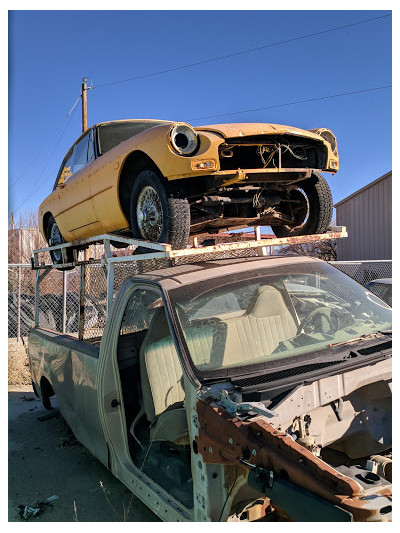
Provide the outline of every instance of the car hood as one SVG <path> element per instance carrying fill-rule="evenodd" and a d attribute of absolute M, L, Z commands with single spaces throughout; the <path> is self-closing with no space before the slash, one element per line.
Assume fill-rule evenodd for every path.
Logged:
<path fill-rule="evenodd" d="M 197 131 L 206 131 L 219 133 L 226 138 L 259 135 L 278 134 L 282 134 L 286 133 L 295 135 L 304 136 L 321 140 L 320 136 L 309 131 L 289 126 L 265 123 L 231 123 L 229 124 L 218 124 L 201 126 L 194 129 Z"/>

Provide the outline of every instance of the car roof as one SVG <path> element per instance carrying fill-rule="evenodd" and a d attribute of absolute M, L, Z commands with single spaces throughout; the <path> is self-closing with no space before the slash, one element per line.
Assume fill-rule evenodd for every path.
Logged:
<path fill-rule="evenodd" d="M 116 120 L 108 121 L 97 123 L 90 127 L 95 127 L 104 125 L 117 123 L 132 122 L 144 123 L 149 122 L 159 122 L 161 126 L 161 124 L 169 123 L 173 124 L 173 121 L 160 119 L 123 119 L 119 120 Z"/>
<path fill-rule="evenodd" d="M 177 266 L 150 271 L 133 277 L 136 279 L 157 282 L 166 290 L 168 290 L 201 281 L 221 276 L 230 275 L 258 269 L 281 267 L 283 268 L 288 265 L 308 263 L 317 261 L 323 263 L 323 261 L 311 257 L 289 256 L 268 256 L 264 257 L 249 257 L 222 259 L 185 264 Z"/>

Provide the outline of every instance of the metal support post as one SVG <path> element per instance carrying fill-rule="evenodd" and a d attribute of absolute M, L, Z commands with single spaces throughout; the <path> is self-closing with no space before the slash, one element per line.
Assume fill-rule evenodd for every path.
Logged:
<path fill-rule="evenodd" d="M 113 301 L 114 285 L 114 270 L 115 266 L 113 260 L 109 261 L 108 260 L 107 282 L 107 310 L 106 308 L 107 315 L 107 319 L 111 310 L 112 305 Z"/>
<path fill-rule="evenodd" d="M 17 342 L 19 342 L 21 337 L 21 276 L 22 272 L 21 270 L 21 266 L 18 266 L 18 292 L 17 299 L 18 297 L 17 306 Z"/>
<path fill-rule="evenodd" d="M 67 273 L 65 270 L 62 272 L 63 278 L 63 283 L 62 304 L 62 333 L 64 334 L 66 333 L 67 313 L 67 304 L 66 306 L 67 300 Z"/>
<path fill-rule="evenodd" d="M 81 263 L 80 268 L 80 297 L 79 301 L 80 305 L 79 322 L 78 336 L 79 340 L 83 340 L 84 330 L 85 308 L 85 291 L 86 269 L 86 265 Z"/>
<path fill-rule="evenodd" d="M 35 327 L 39 327 L 39 301 L 40 293 L 39 289 L 40 281 L 40 270 L 36 270 L 35 275 L 35 317 L 34 315 L 35 323 Z"/>

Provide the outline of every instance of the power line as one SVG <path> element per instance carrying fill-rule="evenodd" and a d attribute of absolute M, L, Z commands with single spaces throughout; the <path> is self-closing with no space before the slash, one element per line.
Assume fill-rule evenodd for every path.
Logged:
<path fill-rule="evenodd" d="M 387 14 L 344 25 L 329 29 L 323 30 L 317 32 L 272 43 L 249 49 L 244 50 L 229 54 L 196 62 L 151 73 L 102 84 L 89 87 L 87 89 L 94 89 L 106 87 L 127 82 L 146 78 L 168 73 L 193 67 L 230 58 L 241 55 L 254 52 L 265 49 L 305 39 L 359 25 L 369 22 L 393 16 L 391 14 Z"/>
<path fill-rule="evenodd" d="M 70 110 L 57 127 L 54 133 L 50 138 L 48 142 L 45 144 L 28 164 L 22 172 L 9 187 L 9 191 L 11 191 L 14 186 L 15 186 L 30 167 L 33 163 L 39 156 L 44 150 L 46 148 L 47 148 L 54 139 L 57 134 L 59 129 L 61 128 L 65 121 L 75 108 L 81 97 L 79 97 L 74 104 Z"/>
<path fill-rule="evenodd" d="M 221 114 L 211 115 L 203 117 L 197 118 L 188 119 L 187 122 L 191 122 L 214 118 L 246 113 L 254 112 L 263 110 L 276 108 L 318 101 L 340 97 L 369 92 L 391 88 L 393 86 L 391 85 L 384 86 L 367 89 L 354 91 L 319 97 L 291 102 L 262 107 L 244 110 Z"/>
<path fill-rule="evenodd" d="M 22 203 L 18 207 L 18 208 L 14 210 L 14 213 L 18 212 L 21 207 L 37 192 L 42 184 L 47 182 L 52 175 L 54 177 L 54 171 L 51 172 L 44 181 L 45 182 L 40 182 L 40 179 L 46 167 L 50 161 L 54 154 L 56 149 L 64 135 L 72 119 L 74 112 L 76 108 L 76 104 L 79 100 L 79 98 L 67 116 L 70 115 L 70 118 L 67 123 L 51 154 L 42 170 L 34 184 L 34 187 Z"/>

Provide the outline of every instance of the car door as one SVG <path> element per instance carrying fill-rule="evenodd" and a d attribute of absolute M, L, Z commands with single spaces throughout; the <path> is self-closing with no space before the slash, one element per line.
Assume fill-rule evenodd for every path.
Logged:
<path fill-rule="evenodd" d="M 143 462 L 137 458 L 129 444 L 128 433 L 132 434 L 132 421 L 140 411 L 143 400 L 143 378 L 139 363 L 139 359 L 144 338 L 161 311 L 164 311 L 164 305 L 160 289 L 154 285 L 127 279 L 121 287 L 106 325 L 100 350 L 98 378 L 98 408 L 104 434 L 110 453 L 110 467 L 114 475 L 120 479 L 158 515 L 163 507 L 167 508 L 172 520 L 185 516 L 189 519 L 188 510 L 143 471 Z M 175 510 L 170 508 L 170 501 L 174 501 Z M 124 337 L 131 343 L 121 342 Z M 127 372 L 130 366 L 135 372 Z M 165 511 L 161 515 L 165 520 Z"/>
<path fill-rule="evenodd" d="M 55 192 L 58 197 L 53 214 L 63 236 L 69 240 L 84 238 L 100 232 L 101 227 L 95 215 L 90 189 L 90 175 L 91 167 L 95 162 L 94 137 L 92 127 L 85 135 L 78 140 L 68 153 L 61 167 L 55 188 Z"/>

